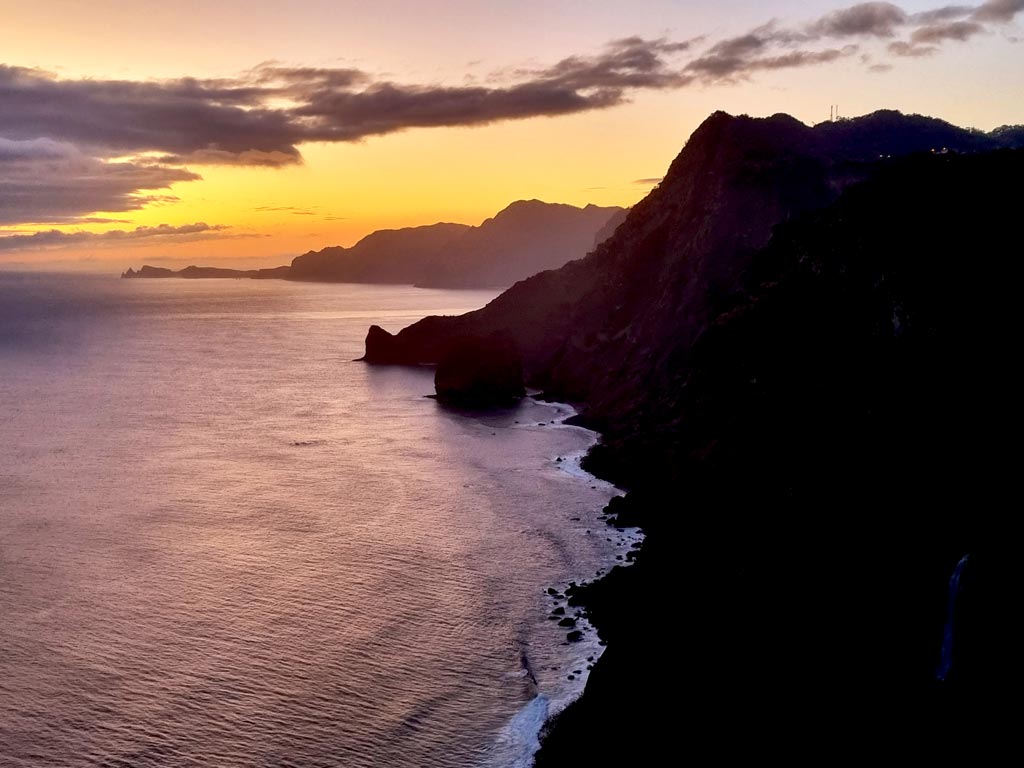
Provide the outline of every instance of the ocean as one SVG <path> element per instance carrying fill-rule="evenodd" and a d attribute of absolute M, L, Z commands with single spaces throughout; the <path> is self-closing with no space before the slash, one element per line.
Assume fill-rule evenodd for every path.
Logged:
<path fill-rule="evenodd" d="M 243 280 L 120 280 L 115 277 L 0 273 L 0 765 L 9 768 L 109 766 L 527 766 L 543 719 L 579 694 L 600 645 L 584 621 L 584 640 L 573 644 L 548 613 L 566 603 L 546 593 L 605 571 L 633 542 L 597 518 L 615 489 L 580 472 L 577 461 L 594 439 L 588 431 L 559 424 L 570 408 L 527 400 L 515 408 L 492 412 L 459 411 L 433 401 L 432 369 L 367 366 L 357 362 L 368 326 L 375 323 L 394 331 L 425 315 L 461 313 L 484 305 L 494 293 Z"/>

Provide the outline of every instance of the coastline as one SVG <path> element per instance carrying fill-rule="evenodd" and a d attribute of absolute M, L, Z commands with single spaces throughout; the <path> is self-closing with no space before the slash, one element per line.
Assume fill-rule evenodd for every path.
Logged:
<path fill-rule="evenodd" d="M 669 636 L 658 620 L 665 607 L 660 597 L 675 574 L 673 556 L 663 547 L 664 533 L 651 541 L 651 528 L 657 528 L 658 495 L 651 496 L 635 488 L 624 489 L 612 482 L 626 475 L 622 470 L 618 446 L 606 444 L 603 432 L 579 425 L 587 421 L 574 412 L 576 423 L 565 425 L 586 430 L 594 440 L 581 459 L 581 472 L 621 491 L 601 512 L 610 530 L 635 530 L 643 547 L 632 549 L 625 562 L 615 561 L 600 574 L 567 590 L 568 604 L 583 611 L 600 640 L 602 648 L 579 695 L 562 708 L 549 713 L 539 735 L 540 746 L 527 768 L 545 768 L 576 764 L 606 765 L 609 747 L 617 758 L 661 758 L 651 751 L 653 733 L 677 727 L 671 707 L 651 707 L 652 702 L 663 699 L 667 691 L 678 690 L 679 673 L 653 650 Z M 594 726 L 605 722 L 610 730 L 603 738 L 595 737 Z M 633 700 L 640 706 L 623 708 L 622 703 Z M 603 449 L 595 456 L 595 448 Z"/>
<path fill-rule="evenodd" d="M 597 583 L 618 567 L 630 566 L 634 561 L 630 553 L 637 552 L 644 539 L 643 530 L 637 526 L 616 527 L 609 511 L 612 500 L 622 498 L 627 491 L 583 467 L 592 448 L 601 442 L 601 433 L 572 422 L 580 414 L 572 404 L 539 398 L 540 392 L 526 396 L 532 403 L 555 409 L 555 419 L 551 428 L 572 430 L 587 437 L 588 445 L 572 454 L 551 457 L 550 461 L 556 468 L 583 483 L 605 487 L 611 494 L 608 505 L 591 511 L 592 519 L 572 518 L 580 523 L 579 530 L 580 535 L 605 535 L 611 547 L 607 558 L 595 574 L 577 575 L 574 580 L 548 586 L 544 596 L 546 609 L 563 612 L 576 621 L 573 627 L 556 627 L 568 636 L 570 631 L 583 633 L 579 640 L 571 642 L 567 639 L 561 643 L 579 650 L 574 655 L 575 660 L 563 673 L 568 681 L 575 684 L 569 692 L 541 691 L 514 715 L 499 733 L 495 742 L 496 748 L 505 745 L 505 753 L 512 751 L 518 753 L 511 765 L 517 768 L 528 768 L 533 765 L 547 733 L 562 713 L 585 694 L 591 672 L 606 652 L 607 644 L 598 627 L 591 620 L 584 602 L 574 599 L 581 589 Z M 488 766 L 499 765 L 493 759 L 483 763 Z M 532 676 L 532 670 L 524 666 L 524 675 Z M 534 425 L 521 425 L 529 430 Z"/>

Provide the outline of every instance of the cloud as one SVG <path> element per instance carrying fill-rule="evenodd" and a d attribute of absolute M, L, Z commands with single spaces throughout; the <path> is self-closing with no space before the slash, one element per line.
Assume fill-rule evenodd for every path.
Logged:
<path fill-rule="evenodd" d="M 789 45 L 795 38 L 784 31 L 779 31 L 769 27 L 762 27 L 746 35 L 725 40 L 709 49 L 706 55 L 693 60 L 686 67 L 687 72 L 704 83 L 713 83 L 717 81 L 732 81 L 746 77 L 755 72 L 802 67 L 831 62 L 843 57 L 855 54 L 860 49 L 855 45 L 817 50 L 791 50 L 771 55 L 758 55 L 771 50 L 781 41 Z"/>
<path fill-rule="evenodd" d="M 1024 0 L 988 0 L 971 14 L 971 18 L 977 21 L 1001 23 L 1007 23 L 1013 20 L 1016 15 L 1024 10 Z"/>
<path fill-rule="evenodd" d="M 825 37 L 846 37 L 857 36 L 894 37 L 897 29 L 908 21 L 908 14 L 897 6 L 886 2 L 868 2 L 859 4 L 827 14 L 809 27 L 809 32 Z"/>
<path fill-rule="evenodd" d="M 300 158 L 295 144 L 302 131 L 285 112 L 265 105 L 278 91 L 252 82 L 186 79 L 166 81 L 61 80 L 39 70 L 0 65 L 0 136 L 20 141 L 44 137 L 71 144 L 98 157 L 113 157 L 155 151 L 187 159 L 199 152 L 219 152 L 234 156 L 249 152 L 284 156 L 295 162 Z"/>
<path fill-rule="evenodd" d="M 0 138 L 0 225 L 34 223 L 61 223 L 79 221 L 97 211 L 127 211 L 140 209 L 148 204 L 176 199 L 164 194 L 152 194 L 179 182 L 199 180 L 198 174 L 182 168 L 172 168 L 149 162 L 108 161 L 85 155 L 73 145 L 44 138 L 19 141 Z"/>
<path fill-rule="evenodd" d="M 303 89 L 304 103 L 291 110 L 291 115 L 303 122 L 309 140 L 328 141 L 352 141 L 417 127 L 474 126 L 505 120 L 564 115 L 611 107 L 625 102 L 630 92 L 641 89 L 656 90 L 682 87 L 692 80 L 670 61 L 696 44 L 695 40 L 679 42 L 632 37 L 611 41 L 598 56 L 570 56 L 545 69 L 515 70 L 509 75 L 520 80 L 491 86 L 406 85 L 388 81 L 371 83 L 359 90 L 328 87 Z"/>
<path fill-rule="evenodd" d="M 663 177 L 651 177 L 647 178 L 637 179 L 632 182 L 633 184 L 640 185 L 649 186 L 657 184 L 662 181 Z"/>
<path fill-rule="evenodd" d="M 916 29 L 910 36 L 911 42 L 915 44 L 935 44 L 947 40 L 965 41 L 977 34 L 984 32 L 985 28 L 980 23 L 969 21 L 952 21 L 930 24 Z"/>
<path fill-rule="evenodd" d="M 990 31 L 988 25 L 1007 23 L 1024 8 L 1024 0 L 990 0 L 981 6 L 949 5 L 912 14 L 890 2 L 867 2 L 836 10 L 802 26 L 786 27 L 772 21 L 739 35 L 715 43 L 702 54 L 688 63 L 684 71 L 699 83 L 733 82 L 747 78 L 755 72 L 817 65 L 835 61 L 858 52 L 860 43 L 839 48 L 820 48 L 826 40 L 860 38 L 865 45 L 873 40 L 890 41 L 885 50 L 893 57 L 922 57 L 937 53 L 943 43 L 950 41 L 964 42 L 977 35 Z M 863 58 L 862 63 L 872 72 L 887 71 L 892 66 Z M 894 40 L 902 33 L 909 33 L 906 40 Z"/>
<path fill-rule="evenodd" d="M 903 41 L 895 41 L 887 47 L 888 52 L 894 56 L 903 57 L 917 58 L 929 56 L 935 54 L 939 49 L 934 46 L 921 46 Z"/>
<path fill-rule="evenodd" d="M 163 224 L 156 226 L 142 226 L 127 230 L 113 230 L 97 233 L 79 231 L 67 232 L 56 230 L 39 231 L 31 234 L 19 234 L 0 237 L 0 252 L 72 246 L 77 245 L 98 245 L 155 238 L 164 239 L 187 240 L 204 239 L 218 235 L 228 228 L 220 225 L 211 226 L 203 222 L 188 225 L 174 226 Z"/>
<path fill-rule="evenodd" d="M 293 215 L 316 215 L 314 208 L 319 206 L 313 206 L 313 208 L 302 208 L 294 206 L 259 206 L 253 208 L 252 211 L 263 212 L 280 212 L 289 213 Z"/>
<path fill-rule="evenodd" d="M 917 24 L 927 24 L 961 18 L 968 16 L 976 10 L 975 6 L 956 5 L 951 6 L 946 6 L 927 11 L 916 13 L 910 16 L 910 22 Z"/>

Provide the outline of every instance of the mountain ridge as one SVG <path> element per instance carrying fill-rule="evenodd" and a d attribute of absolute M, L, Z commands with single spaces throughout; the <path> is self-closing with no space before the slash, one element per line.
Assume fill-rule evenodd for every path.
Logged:
<path fill-rule="evenodd" d="M 138 271 L 130 269 L 121 274 L 124 278 L 149 277 L 290 279 L 295 281 L 406 284 L 437 288 L 503 288 L 536 272 L 555 268 L 592 250 L 598 233 L 611 234 L 607 226 L 626 210 L 617 206 L 603 207 L 592 204 L 582 207 L 533 199 L 515 201 L 477 226 L 443 222 L 427 225 L 373 231 L 350 247 L 331 246 L 295 257 L 289 265 L 263 270 L 238 270 L 193 266 L 178 271 L 146 265 Z"/>

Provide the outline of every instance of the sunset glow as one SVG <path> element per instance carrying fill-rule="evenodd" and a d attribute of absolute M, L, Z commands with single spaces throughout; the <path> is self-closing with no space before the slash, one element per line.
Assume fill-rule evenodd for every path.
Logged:
<path fill-rule="evenodd" d="M 477 224 L 515 199 L 630 206 L 645 195 L 696 125 L 713 110 L 762 115 L 785 111 L 810 124 L 828 118 L 831 103 L 848 117 L 887 107 L 927 114 L 985 130 L 1024 120 L 1024 53 L 1018 1 L 992 0 L 975 8 L 940 8 L 928 1 L 896 5 L 730 1 L 715 9 L 680 2 L 604 3 L 447 3 L 442 9 L 396 0 L 376 4 L 308 2 L 286 11 L 274 4 L 182 2 L 160 9 L 106 0 L 88 5 L 66 2 L 6 7 L 0 37 L 0 161 L 17 170 L 0 176 L 0 267 L 116 270 L 145 261 L 170 265 L 203 262 L 258 266 L 278 265 L 311 248 L 352 243 L 373 230 L 445 221 Z M 55 208 L 46 184 L 78 173 L 89 197 Z M 106 112 L 126 136 L 108 137 L 102 116 L 91 126 L 89 116 Z M 24 178 L 47 203 L 24 205 Z M 61 92 L 58 112 L 36 106 Z M 111 180 L 135 172 L 137 181 Z M 88 238 L 114 230 L 128 234 Z"/>

